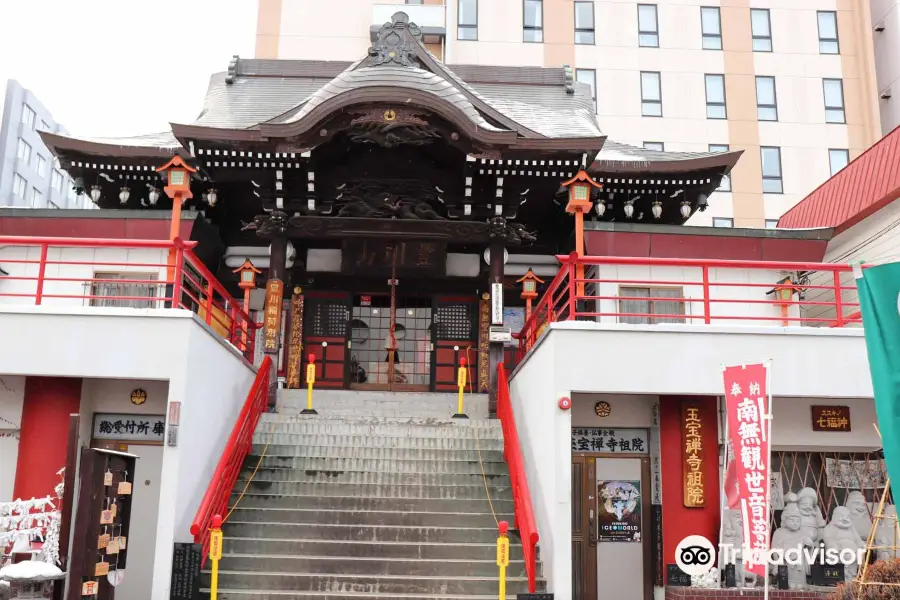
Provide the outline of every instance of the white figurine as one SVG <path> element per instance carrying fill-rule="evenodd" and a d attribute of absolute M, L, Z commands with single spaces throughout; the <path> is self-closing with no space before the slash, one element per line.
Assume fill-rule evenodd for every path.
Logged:
<path fill-rule="evenodd" d="M 873 525 L 866 499 L 861 491 L 853 491 L 848 494 L 845 506 L 850 510 L 851 520 L 857 534 L 865 541 L 867 541 Z"/>
<path fill-rule="evenodd" d="M 807 536 L 815 542 L 816 544 L 823 539 L 823 530 L 826 524 L 824 517 L 821 510 L 818 505 L 818 493 L 812 488 L 807 487 L 800 490 L 797 496 L 797 504 L 801 517 L 802 527 Z"/>
<path fill-rule="evenodd" d="M 888 504 L 884 508 L 884 513 L 882 519 L 880 519 L 876 530 L 875 545 L 881 548 L 877 552 L 877 560 L 887 560 L 891 558 L 900 558 L 900 534 L 896 534 L 897 522 L 897 515 L 896 506 Z"/>
<path fill-rule="evenodd" d="M 826 551 L 835 550 L 839 553 L 845 550 L 852 550 L 854 554 L 854 560 L 851 564 L 844 563 L 845 581 L 849 582 L 855 578 L 859 568 L 858 557 L 858 550 L 866 547 L 865 543 L 859 536 L 854 528 L 850 511 L 847 507 L 838 506 L 834 509 L 831 522 L 824 528 L 823 537 Z"/>
<path fill-rule="evenodd" d="M 772 549 L 779 549 L 783 552 L 791 551 L 791 556 L 798 552 L 803 564 L 787 564 L 788 578 L 788 584 L 791 589 L 798 589 L 806 585 L 806 577 L 808 570 L 808 565 L 805 561 L 804 548 L 811 548 L 817 545 L 802 526 L 802 516 L 796 502 L 787 502 L 781 516 L 781 527 L 774 532 L 771 545 Z"/>

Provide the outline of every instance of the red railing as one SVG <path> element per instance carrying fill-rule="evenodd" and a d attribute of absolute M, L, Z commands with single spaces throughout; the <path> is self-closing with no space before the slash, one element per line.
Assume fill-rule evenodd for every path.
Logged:
<path fill-rule="evenodd" d="M 251 449 L 253 436 L 261 415 L 267 408 L 271 360 L 270 356 L 266 356 L 259 367 L 256 377 L 215 470 L 190 528 L 194 541 L 202 546 L 203 563 L 205 563 L 209 549 L 209 534 L 210 524 L 214 515 L 219 515 L 226 519 L 228 515 L 228 502 L 244 462 Z"/>
<path fill-rule="evenodd" d="M 504 365 L 500 363 L 497 367 L 498 372 L 497 389 L 497 415 L 501 422 L 504 441 L 504 456 L 509 468 L 514 501 L 515 520 L 522 542 L 525 565 L 530 592 L 534 593 L 536 589 L 536 546 L 539 540 L 529 489 L 522 450 L 520 444 L 510 397 L 507 375 Z"/>
<path fill-rule="evenodd" d="M 65 305 L 78 301 L 87 306 L 188 309 L 197 314 L 216 332 L 251 359 L 257 324 L 253 323 L 237 302 L 193 252 L 198 242 L 177 240 L 137 240 L 0 236 L 0 266 L 9 274 L 0 276 L 0 304 L 21 303 L 39 305 Z M 169 255 L 164 259 L 162 251 L 167 250 Z M 90 251 L 91 257 L 84 258 L 85 253 Z M 113 254 L 107 260 L 102 254 Z M 114 250 L 125 251 L 117 256 Z"/>
<path fill-rule="evenodd" d="M 637 324 L 675 323 L 698 324 L 739 324 L 840 327 L 861 323 L 855 286 L 852 282 L 852 266 L 848 264 L 621 257 L 579 257 L 573 255 L 556 257 L 562 262 L 559 272 L 549 284 L 519 334 L 520 358 L 532 347 L 549 323 L 567 320 L 583 320 Z M 789 273 L 797 280 L 789 284 L 780 283 Z M 578 276 L 578 265 L 589 275 Z"/>

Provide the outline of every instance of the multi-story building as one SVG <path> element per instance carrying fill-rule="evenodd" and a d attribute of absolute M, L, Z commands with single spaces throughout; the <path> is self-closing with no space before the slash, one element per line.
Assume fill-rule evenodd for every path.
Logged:
<path fill-rule="evenodd" d="M 39 132 L 66 134 L 65 128 L 58 124 L 36 96 L 15 80 L 9 80 L 6 86 L 5 99 L 0 126 L 0 206 L 28 208 L 93 208 L 88 196 L 76 194 L 72 180 L 55 159 L 40 138 Z"/>
<path fill-rule="evenodd" d="M 743 150 L 745 155 L 710 201 L 710 210 L 695 216 L 690 224 L 747 227 L 775 227 L 778 217 L 881 137 L 868 1 L 849 2 L 798 0 L 743 2 L 664 0 L 642 2 L 550 0 L 449 0 L 385 3 L 378 0 L 336 0 L 328 3 L 303 0 L 260 0 L 256 53 L 258 58 L 354 61 L 370 45 L 370 36 L 400 7 L 423 29 L 429 49 L 448 64 L 559 67 L 566 64 L 575 69 L 577 80 L 590 85 L 603 132 L 619 142 L 660 150 L 684 152 Z M 336 10 L 343 16 L 340 28 L 322 27 Z"/>
<path fill-rule="evenodd" d="M 900 93 L 900 3 L 896 0 L 871 0 L 871 15 L 873 26 L 873 42 L 881 119 L 882 133 L 886 134 L 900 124 L 900 97 L 893 99 L 893 91 Z"/>

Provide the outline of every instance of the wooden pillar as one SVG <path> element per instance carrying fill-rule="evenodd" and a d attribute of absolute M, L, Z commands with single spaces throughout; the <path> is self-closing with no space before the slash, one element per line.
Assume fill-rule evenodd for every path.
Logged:
<path fill-rule="evenodd" d="M 491 238 L 489 248 L 489 279 L 492 297 L 497 288 L 495 284 L 499 284 L 501 292 L 501 305 L 502 303 L 502 290 L 504 274 L 504 257 L 506 240 L 505 236 L 506 222 L 504 218 L 493 218 L 491 222 Z M 504 361 L 504 342 L 490 342 L 489 347 L 489 363 L 490 393 L 489 410 L 492 417 L 496 416 L 497 404 L 497 367 Z M 502 322 L 497 324 L 492 317 L 492 325 L 502 325 Z M 491 297 L 492 307 L 497 300 Z"/>
<path fill-rule="evenodd" d="M 269 410 L 274 412 L 278 386 L 278 358 L 281 346 L 281 325 L 283 305 L 283 293 L 286 276 L 286 261 L 287 241 L 286 236 L 279 235 L 272 238 L 270 250 L 270 260 L 266 292 L 266 298 L 264 328 L 264 353 L 272 358 L 270 375 L 269 394 Z"/>

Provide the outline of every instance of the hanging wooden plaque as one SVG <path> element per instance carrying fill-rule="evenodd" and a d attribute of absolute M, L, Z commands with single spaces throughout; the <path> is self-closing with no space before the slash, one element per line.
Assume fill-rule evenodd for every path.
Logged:
<path fill-rule="evenodd" d="M 124 536 L 120 536 L 116 538 L 116 540 L 120 550 L 126 550 L 127 546 L 127 538 Z"/>
<path fill-rule="evenodd" d="M 266 299 L 264 313 L 263 329 L 264 351 L 270 353 L 276 353 L 278 349 L 281 332 L 281 322 L 283 306 L 283 281 L 272 279 L 267 282 L 266 289 Z"/>
<path fill-rule="evenodd" d="M 113 518 L 112 511 L 108 510 L 101 511 L 100 522 L 101 525 L 108 525 L 113 523 Z"/>
<path fill-rule="evenodd" d="M 104 534 L 99 536 L 98 541 L 98 549 L 102 549 L 106 548 L 110 541 L 110 534 Z"/>
<path fill-rule="evenodd" d="M 106 471 L 104 475 L 104 486 L 112 486 L 113 482 L 113 475 L 111 471 Z"/>
<path fill-rule="evenodd" d="M 118 486 L 118 495 L 130 495 L 132 492 L 132 483 L 125 481 L 121 481 Z"/>
<path fill-rule="evenodd" d="M 681 413 L 683 464 L 683 498 L 684 506 L 690 508 L 705 507 L 705 483 L 704 475 L 705 449 L 703 443 L 703 432 L 704 424 L 702 420 L 699 406 L 691 402 L 682 402 Z"/>
<path fill-rule="evenodd" d="M 294 288 L 291 303 L 291 312 L 290 329 L 288 350 L 287 387 L 290 389 L 299 389 L 301 384 L 300 381 L 300 371 L 302 351 L 302 337 L 304 302 L 304 298 L 302 294 L 302 290 L 299 286 Z"/>
<path fill-rule="evenodd" d="M 109 571 L 110 563 L 103 561 L 95 564 L 94 575 L 98 577 L 107 575 Z"/>
<path fill-rule="evenodd" d="M 81 596 L 93 596 L 97 595 L 98 591 L 98 581 L 87 581 L 82 584 Z"/>
<path fill-rule="evenodd" d="M 106 554 L 110 555 L 119 554 L 119 546 L 117 540 L 113 538 L 109 543 L 106 548 Z"/>
<path fill-rule="evenodd" d="M 482 297 L 479 303 L 478 374 L 478 386 L 480 394 L 489 392 L 489 346 L 490 324 L 490 315 L 491 305 L 490 294 L 485 292 Z"/>

